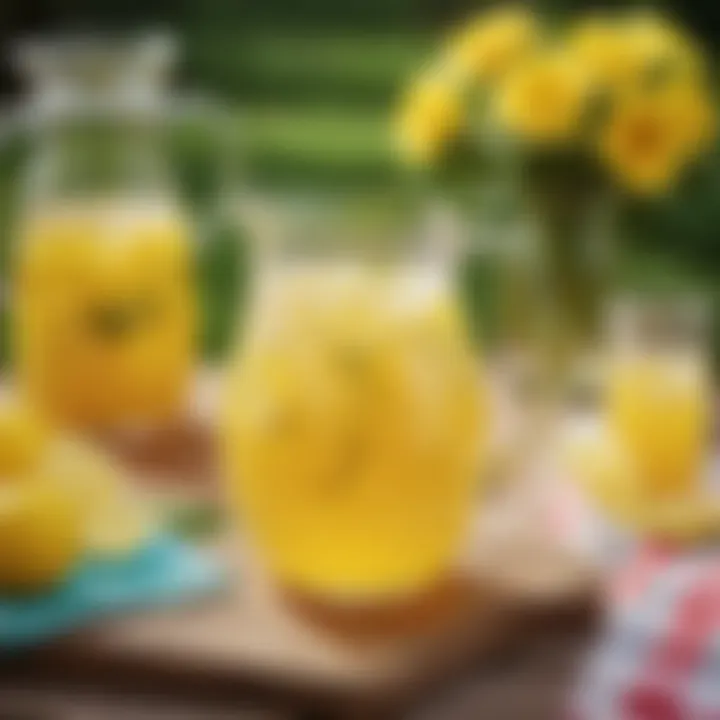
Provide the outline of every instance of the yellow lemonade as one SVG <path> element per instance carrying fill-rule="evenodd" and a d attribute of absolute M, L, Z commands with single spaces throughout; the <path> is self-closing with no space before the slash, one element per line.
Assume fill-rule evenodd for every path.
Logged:
<path fill-rule="evenodd" d="M 443 287 L 420 274 L 328 267 L 290 271 L 265 284 L 243 349 L 229 374 L 224 421 L 224 441 L 228 465 L 230 498 L 268 565 L 287 585 L 316 594 L 353 600 L 409 592 L 433 581 L 452 561 L 470 512 L 484 421 L 484 395 L 478 388 L 477 371 L 458 312 Z"/>
<path fill-rule="evenodd" d="M 23 389 L 34 403 L 60 422 L 82 427 L 101 427 L 162 422 L 180 411 L 193 363 L 195 313 L 188 230 L 178 213 L 165 209 L 134 204 L 87 201 L 54 206 L 29 214 L 22 223 L 15 268 L 15 344 L 17 372 Z"/>
<path fill-rule="evenodd" d="M 705 367 L 700 357 L 689 353 L 651 353 L 645 356 L 631 357 L 616 360 L 610 372 L 608 406 L 610 426 L 631 454 L 634 465 L 646 490 L 656 493 L 680 493 L 692 490 L 699 482 L 706 451 L 709 428 L 711 390 Z"/>

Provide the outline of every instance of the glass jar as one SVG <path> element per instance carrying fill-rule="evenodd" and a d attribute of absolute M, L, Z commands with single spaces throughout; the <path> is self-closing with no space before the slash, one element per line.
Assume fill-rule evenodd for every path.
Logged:
<path fill-rule="evenodd" d="M 254 281 L 243 340 L 229 366 L 222 423 L 230 502 L 262 558 L 282 584 L 322 599 L 364 602 L 410 594 L 435 581 L 451 564 L 470 516 L 487 425 L 486 392 L 454 293 L 455 252 L 431 226 L 404 222 L 405 214 L 393 202 L 363 199 L 257 206 L 247 216 L 257 236 Z"/>
<path fill-rule="evenodd" d="M 709 314 L 706 301 L 699 295 L 671 293 L 654 296 L 629 296 L 616 301 L 611 309 L 608 326 L 607 417 L 610 427 L 629 452 L 643 486 L 654 496 L 692 493 L 704 480 L 703 474 L 711 454 L 712 386 L 708 347 Z"/>
<path fill-rule="evenodd" d="M 20 389 L 52 418 L 73 428 L 96 429 L 163 424 L 183 412 L 195 355 L 195 308 L 189 222 L 181 210 L 171 184 L 163 151 L 166 86 L 174 55 L 173 45 L 166 38 L 152 37 L 133 40 L 71 39 L 22 46 L 18 58 L 31 86 L 27 109 L 33 137 L 23 193 L 14 261 L 14 333 L 15 367 Z"/>

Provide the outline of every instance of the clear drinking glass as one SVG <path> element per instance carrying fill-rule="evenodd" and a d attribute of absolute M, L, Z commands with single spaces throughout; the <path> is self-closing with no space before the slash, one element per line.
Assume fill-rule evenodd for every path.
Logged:
<path fill-rule="evenodd" d="M 431 223 L 406 223 L 406 215 L 390 200 L 358 198 L 328 202 L 285 202 L 253 206 L 246 215 L 254 232 L 255 272 L 245 333 L 229 366 L 222 423 L 230 502 L 262 558 L 282 584 L 330 600 L 372 601 L 413 592 L 433 582 L 450 565 L 470 515 L 477 470 L 487 426 L 486 408 L 478 368 L 454 294 L 454 251 Z"/>
<path fill-rule="evenodd" d="M 690 295 L 627 298 L 617 303 L 610 313 L 609 336 L 610 358 L 607 381 L 607 410 L 610 426 L 628 450 L 645 487 L 655 494 L 684 493 L 700 483 L 709 448 L 712 395 L 707 347 L 708 311 L 702 297 Z"/>
<path fill-rule="evenodd" d="M 54 419 L 69 426 L 96 429 L 164 423 L 183 411 L 195 354 L 195 308 L 189 222 L 177 201 L 164 156 L 167 110 L 167 83 L 175 54 L 172 43 L 162 36 L 131 39 L 103 38 L 69 38 L 23 45 L 17 58 L 30 83 L 26 112 L 33 140 L 22 193 L 14 267 L 14 329 L 15 367 L 21 390 Z"/>

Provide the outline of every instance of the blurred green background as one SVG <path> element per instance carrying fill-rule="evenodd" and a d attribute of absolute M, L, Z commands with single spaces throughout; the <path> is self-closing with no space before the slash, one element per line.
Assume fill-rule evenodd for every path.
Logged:
<path fill-rule="evenodd" d="M 222 112 L 222 133 L 215 121 L 183 123 L 171 135 L 171 152 L 181 190 L 200 217 L 199 269 L 206 323 L 205 351 L 213 357 L 224 352 L 248 270 L 242 232 L 217 205 L 218 189 L 229 184 L 256 183 L 277 187 L 321 190 L 342 188 L 383 190 L 400 182 L 389 150 L 388 111 L 406 79 L 428 56 L 448 24 L 481 5 L 463 0 L 368 0 L 361 3 L 287 0 L 226 0 L 143 2 L 136 0 L 105 0 L 94 2 L 4 3 L 0 11 L 0 39 L 12 41 L 24 35 L 69 29 L 168 27 L 179 35 L 185 48 L 179 83 L 211 99 Z M 699 175 L 674 201 L 658 206 L 634 207 L 627 215 L 622 232 L 620 274 L 627 285 L 666 284 L 703 288 L 713 295 L 720 273 L 720 163 L 713 157 Z M 18 179 L 28 144 L 17 136 L 0 147 L 0 273 L 6 275 L 11 241 L 12 213 L 17 201 Z M 715 55 L 720 42 L 720 4 L 715 0 L 676 1 L 663 6 L 681 18 Z M 484 257 L 474 257 L 463 266 L 461 285 L 470 311 L 477 320 L 491 312 L 489 270 Z M 5 55 L 0 84 L 6 106 L 21 101 L 21 87 Z M 593 4 L 576 0 L 557 0 L 548 6 L 561 14 Z M 7 358 L 9 348 L 5 323 L 0 357 Z"/>

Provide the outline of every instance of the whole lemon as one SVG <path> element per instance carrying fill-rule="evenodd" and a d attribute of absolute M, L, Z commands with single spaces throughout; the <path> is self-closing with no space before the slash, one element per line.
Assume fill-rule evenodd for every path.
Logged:
<path fill-rule="evenodd" d="M 645 504 L 645 500 L 637 472 L 631 457 L 624 446 L 604 424 L 580 424 L 574 427 L 566 439 L 565 457 L 568 469 L 587 492 L 589 497 L 601 510 L 620 523 L 627 525 L 637 525 Z"/>
<path fill-rule="evenodd" d="M 28 472 L 40 459 L 48 436 L 47 428 L 40 418 L 28 408 L 12 400 L 6 400 L 0 399 L 0 477 L 11 477 Z"/>
<path fill-rule="evenodd" d="M 79 559 L 84 549 L 84 529 L 78 504 L 66 490 L 64 485 L 50 476 L 43 474 L 26 477 L 0 485 L 0 593 L 23 593 L 43 590 L 63 580 Z"/>

